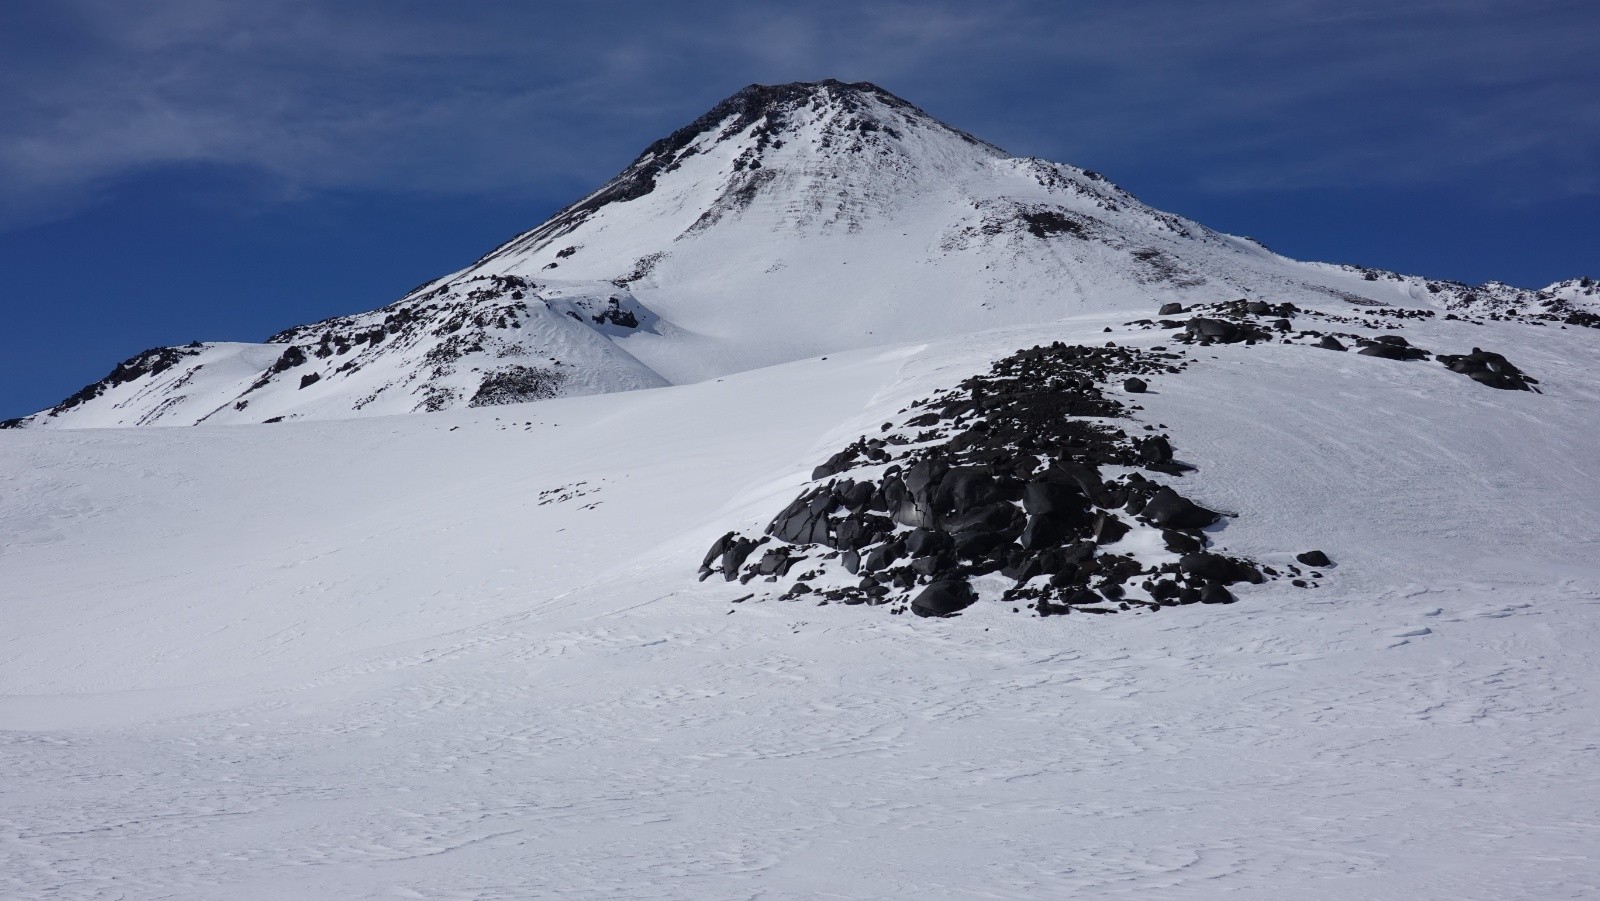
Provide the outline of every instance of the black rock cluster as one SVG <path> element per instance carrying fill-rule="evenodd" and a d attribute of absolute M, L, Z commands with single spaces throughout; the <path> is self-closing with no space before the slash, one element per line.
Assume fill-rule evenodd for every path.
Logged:
<path fill-rule="evenodd" d="M 1178 342 L 1201 345 L 1266 342 L 1291 329 L 1291 320 L 1300 310 L 1292 303 L 1275 304 L 1244 299 L 1187 307 L 1177 303 L 1166 303 L 1159 309 L 1158 316 L 1165 317 L 1203 312 L 1207 315 L 1193 315 L 1187 320 L 1162 319 L 1158 321 L 1142 320 L 1128 324 L 1148 327 L 1179 328 L 1184 330 L 1173 337 Z"/>
<path fill-rule="evenodd" d="M 1498 389 L 1533 391 L 1532 385 L 1537 384 L 1538 380 L 1527 375 L 1501 355 L 1474 347 L 1469 355 L 1438 355 L 1438 361 L 1454 372 L 1466 375 L 1479 383 Z"/>
<path fill-rule="evenodd" d="M 1298 314 L 1371 328 L 1395 329 L 1396 323 L 1339 316 L 1317 311 L 1302 311 L 1291 303 L 1275 304 L 1241 299 L 1222 303 L 1197 305 L 1187 308 L 1175 303 L 1164 304 L 1157 315 L 1164 317 L 1185 313 L 1199 313 L 1186 321 L 1142 319 L 1125 324 L 1145 328 L 1182 328 L 1172 339 L 1184 344 L 1255 343 L 1271 341 L 1275 334 L 1282 343 L 1304 343 L 1317 348 L 1338 351 L 1350 350 L 1338 335 L 1307 328 L 1295 328 L 1291 320 Z M 1537 391 L 1538 380 L 1520 371 L 1502 355 L 1474 347 L 1471 355 L 1437 355 L 1438 362 L 1487 386 L 1507 390 Z M 1371 337 L 1348 333 L 1339 333 L 1354 342 L 1360 355 L 1400 361 L 1426 360 L 1434 355 L 1429 351 L 1412 345 L 1404 336 L 1390 333 Z M 1372 315 L 1392 319 L 1433 319 L 1434 311 L 1377 308 L 1366 311 Z M 1140 393 L 1147 387 L 1140 379 L 1130 379 L 1124 386 L 1129 393 Z M 1446 319 L 1459 319 L 1453 312 Z"/>
<path fill-rule="evenodd" d="M 1112 424 L 1131 411 L 1102 387 L 1118 377 L 1154 376 L 1181 371 L 1184 359 L 1177 354 L 1116 347 L 1069 346 L 1059 343 L 1016 352 L 956 388 L 911 405 L 905 427 L 916 434 L 861 438 L 816 469 L 814 479 L 828 479 L 804 492 L 775 517 L 760 539 L 729 532 L 714 543 L 701 564 L 701 579 L 718 572 L 727 580 L 776 582 L 800 572 L 781 599 L 883 605 L 925 616 L 950 616 L 976 601 L 971 579 L 996 573 L 1015 581 L 1003 599 L 1042 616 L 1233 601 L 1230 584 L 1263 581 L 1262 571 L 1248 561 L 1208 552 L 1205 531 L 1223 516 L 1136 471 L 1108 479 L 1100 469 L 1112 465 L 1177 476 L 1193 468 L 1174 460 L 1171 441 L 1159 433 L 1134 436 Z M 1175 560 L 1156 567 L 1143 564 L 1132 555 L 1107 550 L 1135 528 L 1155 530 Z M 844 571 L 850 581 L 821 578 L 830 566 Z"/>
<path fill-rule="evenodd" d="M 1429 355 L 1428 351 L 1410 345 L 1405 337 L 1390 334 L 1370 339 L 1360 339 L 1361 347 L 1357 354 L 1395 360 L 1407 360 L 1426 359 Z"/>
<path fill-rule="evenodd" d="M 565 377 L 561 372 L 519 365 L 514 365 L 485 374 L 477 390 L 469 401 L 468 407 L 481 407 L 525 402 L 555 397 Z"/>
<path fill-rule="evenodd" d="M 592 321 L 598 324 L 603 324 L 607 323 L 626 328 L 638 328 L 639 320 L 633 311 L 622 307 L 618 298 L 610 297 L 606 307 L 598 313 L 591 316 Z"/>

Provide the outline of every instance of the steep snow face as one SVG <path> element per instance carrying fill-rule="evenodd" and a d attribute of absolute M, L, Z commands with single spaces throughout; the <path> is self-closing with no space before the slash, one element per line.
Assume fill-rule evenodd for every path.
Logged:
<path fill-rule="evenodd" d="M 1569 322 L 1574 301 L 1495 284 L 1477 288 L 1358 267 L 1298 262 L 1143 204 L 1093 171 L 1018 157 L 942 123 L 875 85 L 828 82 L 747 87 L 660 142 L 600 189 L 461 271 L 429 283 L 380 311 L 289 329 L 261 345 L 208 345 L 150 350 L 53 409 L 14 423 L 28 427 L 250 422 L 426 411 L 690 382 L 824 353 L 1053 321 L 1074 314 L 1247 297 L 1306 306 L 1393 305 L 1499 315 L 1511 309 Z"/>

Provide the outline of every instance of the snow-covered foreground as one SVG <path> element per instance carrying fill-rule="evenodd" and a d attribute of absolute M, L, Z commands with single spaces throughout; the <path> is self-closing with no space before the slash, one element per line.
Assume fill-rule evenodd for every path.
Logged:
<path fill-rule="evenodd" d="M 694 385 L 426 416 L 187 429 L 0 432 L 0 894 L 7 897 L 436 898 L 1062 897 L 1577 898 L 1600 894 L 1600 626 L 1600 379 L 1594 332 L 1491 323 L 1469 333 L 1540 379 L 1544 394 L 1489 390 L 1432 362 L 1398 362 L 1287 345 L 1196 347 L 1189 372 L 1153 383 L 1143 417 L 1170 427 L 1194 499 L 1241 514 L 1215 537 L 1220 547 L 1271 563 L 1316 546 L 1339 562 L 1320 589 L 1244 585 L 1237 605 L 1040 620 L 987 601 L 948 621 L 889 615 L 884 608 L 732 600 L 763 586 L 693 581 L 702 552 L 727 528 L 758 531 L 827 455 L 906 405 L 1018 347 L 1044 341 L 1163 343 L 1165 332 L 1101 334 L 1116 318 L 1088 319 L 949 342 L 835 354 Z M 1423 322 L 1404 332 L 1415 344 L 1455 353 L 1462 326 Z"/>

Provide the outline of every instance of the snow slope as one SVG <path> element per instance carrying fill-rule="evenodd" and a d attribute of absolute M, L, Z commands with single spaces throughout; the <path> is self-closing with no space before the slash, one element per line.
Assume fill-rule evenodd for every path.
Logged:
<path fill-rule="evenodd" d="M 1036 159 L 1020 158 L 948 126 L 875 85 L 828 82 L 748 87 L 650 148 L 602 188 L 466 268 L 423 285 L 383 310 L 288 329 L 261 345 L 214 345 L 150 350 L 56 407 L 15 422 L 25 427 L 219 424 L 419 412 L 685 383 L 832 352 L 1045 322 L 1090 311 L 1149 309 L 1151 303 L 1224 301 L 1242 296 L 1274 302 L 1473 310 L 1542 308 L 1566 282 L 1540 294 L 1493 283 L 1478 288 L 1356 267 L 1293 261 L 1255 243 L 1149 207 L 1092 171 Z"/>
<path fill-rule="evenodd" d="M 1439 353 L 1493 347 L 1540 380 L 1541 393 L 1490 390 L 1431 361 L 1401 362 L 1285 344 L 1203 346 L 1183 375 L 1153 379 L 1140 418 L 1171 430 L 1194 498 L 1240 513 L 1215 538 L 1221 548 L 1270 562 L 1319 546 L 1339 563 L 1319 589 L 1244 585 L 1234 606 L 1038 619 L 986 602 L 951 620 L 888 616 L 885 608 L 778 603 L 751 586 L 692 579 L 702 551 L 727 528 L 759 530 L 841 445 L 1017 347 L 1053 340 L 1165 345 L 1171 333 L 1125 327 L 1126 315 L 1090 313 L 1052 323 L 829 354 L 688 385 L 410 417 L 191 428 L 0 432 L 0 792 L 0 893 L 10 897 L 636 897 L 1586 898 L 1600 893 L 1597 675 L 1600 347 L 1592 330 L 1506 321 L 1406 320 L 1403 335 Z"/>

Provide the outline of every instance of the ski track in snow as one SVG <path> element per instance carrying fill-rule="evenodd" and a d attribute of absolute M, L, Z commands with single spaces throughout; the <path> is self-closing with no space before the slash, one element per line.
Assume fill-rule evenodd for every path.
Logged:
<path fill-rule="evenodd" d="M 1317 590 L 1247 586 L 1234 606 L 1038 621 L 988 602 L 951 621 L 887 616 L 883 609 L 730 600 L 761 588 L 692 579 L 701 552 L 726 527 L 761 528 L 831 450 L 1015 347 L 1055 339 L 1162 344 L 1164 332 L 1101 334 L 1112 316 L 899 349 L 847 352 L 690 386 L 420 417 L 188 430 L 8 433 L 0 447 L 0 610 L 0 896 L 22 898 L 1039 898 L 1580 898 L 1600 895 L 1597 673 L 1600 503 L 1593 491 L 1597 354 L 1590 336 L 1496 324 L 1473 333 L 1543 379 L 1544 395 L 1489 391 L 1430 362 L 1400 363 L 1291 346 L 1193 348 L 1190 372 L 1154 379 L 1141 419 L 1170 426 L 1195 497 L 1241 513 L 1215 537 L 1220 547 L 1273 562 L 1315 545 L 1338 561 Z M 1450 352 L 1443 323 L 1407 327 L 1414 344 Z"/>

